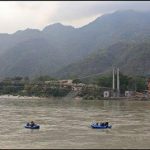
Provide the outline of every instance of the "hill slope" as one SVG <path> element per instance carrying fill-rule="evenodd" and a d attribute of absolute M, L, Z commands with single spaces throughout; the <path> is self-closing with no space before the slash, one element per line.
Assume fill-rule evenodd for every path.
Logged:
<path fill-rule="evenodd" d="M 55 73 L 55 76 L 62 78 L 75 77 L 83 77 L 85 76 L 94 74 L 99 73 L 111 72 L 112 71 L 112 67 L 115 66 L 119 67 L 121 71 L 122 72 L 129 75 L 146 75 L 150 74 L 150 47 L 150 43 L 137 43 L 139 44 L 133 43 L 126 43 L 120 42 L 115 44 L 104 50 L 100 50 L 90 55 L 85 59 L 77 63 L 71 64 L 66 67 Z"/>
<path fill-rule="evenodd" d="M 20 75 L 25 76 L 35 76 L 43 74 L 51 75 L 55 72 L 64 67 L 68 65 L 85 59 L 86 57 L 99 50 L 97 56 L 92 56 L 81 63 L 83 64 L 87 63 L 87 71 L 83 74 L 91 73 L 91 71 L 97 72 L 97 69 L 93 68 L 99 68 L 99 71 L 102 72 L 110 68 L 115 57 L 108 49 L 114 45 L 118 43 L 132 43 L 136 44 L 145 42 L 148 43 L 150 39 L 150 13 L 148 12 L 122 11 L 118 11 L 111 14 L 107 14 L 97 18 L 96 20 L 80 28 L 75 28 L 71 26 L 65 26 L 59 23 L 47 26 L 42 31 L 34 29 L 27 29 L 23 31 L 18 31 L 13 34 L 0 34 L 0 77 Z M 128 59 L 133 60 L 134 58 L 127 54 L 132 53 L 133 49 L 131 48 L 124 58 L 125 54 L 121 52 L 119 57 L 122 57 L 122 59 Z M 78 75 L 78 66 L 72 70 Z M 140 56 L 135 56 L 140 58 L 138 61 L 142 61 L 141 60 Z M 94 70 L 89 69 L 91 65 Z M 116 61 L 121 64 L 119 60 Z M 137 55 L 140 55 L 138 51 Z M 83 70 L 85 69 L 83 66 Z"/>

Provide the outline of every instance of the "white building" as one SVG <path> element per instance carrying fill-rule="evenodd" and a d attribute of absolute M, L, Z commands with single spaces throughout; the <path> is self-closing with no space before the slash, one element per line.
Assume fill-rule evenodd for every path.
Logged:
<path fill-rule="evenodd" d="M 104 91 L 103 96 L 106 97 L 110 97 L 110 92 L 108 91 Z"/>
<path fill-rule="evenodd" d="M 125 91 L 125 97 L 129 97 L 133 95 L 133 92 L 131 91 Z"/>

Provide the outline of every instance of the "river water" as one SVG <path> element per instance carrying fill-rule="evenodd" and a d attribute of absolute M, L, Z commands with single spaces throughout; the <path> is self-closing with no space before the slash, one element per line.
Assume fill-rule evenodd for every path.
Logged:
<path fill-rule="evenodd" d="M 115 100 L 84 100 L 62 99 L 6 99 L 0 98 L 0 148 L 24 149 L 29 149 L 33 148 L 38 149 L 47 148 L 52 149 L 56 148 L 71 149 L 108 149 L 118 148 L 121 149 L 128 149 L 132 148 L 137 149 L 150 148 L 150 101 L 137 101 Z M 94 121 L 109 121 L 112 126 L 112 129 L 91 129 L 90 124 Z M 41 128 L 36 130 L 26 129 L 24 127 L 26 121 L 30 121 L 33 120 L 40 125 Z"/>

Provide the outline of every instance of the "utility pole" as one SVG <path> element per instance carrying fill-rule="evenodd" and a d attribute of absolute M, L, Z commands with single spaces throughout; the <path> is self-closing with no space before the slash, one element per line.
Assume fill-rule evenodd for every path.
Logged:
<path fill-rule="evenodd" d="M 119 98 L 120 94 L 120 85 L 119 72 L 119 68 L 117 68 L 117 95 Z"/>
<path fill-rule="evenodd" d="M 113 66 L 113 73 L 112 71 L 113 78 L 112 83 L 113 97 L 117 97 L 115 96 L 119 97 L 120 95 L 120 83 L 119 72 L 119 68 L 114 68 Z M 116 78 L 116 82 L 115 83 L 115 78 Z M 117 88 L 115 87 L 117 86 Z M 116 77 L 117 76 L 117 79 Z M 116 86 L 115 85 L 116 83 Z"/>
<path fill-rule="evenodd" d="M 115 70 L 113 66 L 113 80 L 112 84 L 113 94 L 113 98 L 115 95 Z"/>

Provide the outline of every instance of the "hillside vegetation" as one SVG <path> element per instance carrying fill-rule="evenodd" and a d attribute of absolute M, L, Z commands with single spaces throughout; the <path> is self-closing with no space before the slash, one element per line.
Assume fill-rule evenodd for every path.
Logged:
<path fill-rule="evenodd" d="M 130 10 L 124 11 L 117 11 L 111 14 L 106 14 L 98 18 L 92 22 L 80 28 L 75 28 L 71 26 L 65 26 L 59 23 L 53 24 L 46 27 L 41 31 L 36 29 L 27 29 L 23 31 L 18 31 L 13 34 L 0 34 L 0 77 L 2 78 L 6 77 L 21 76 L 36 77 L 42 75 L 46 75 L 55 76 L 63 78 L 64 77 L 84 75 L 94 73 L 104 72 L 110 70 L 113 64 L 119 66 L 122 71 L 128 74 L 146 74 L 146 75 L 150 73 L 149 66 L 149 51 L 150 47 L 149 43 L 150 39 L 150 12 L 138 12 Z"/>

